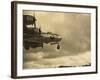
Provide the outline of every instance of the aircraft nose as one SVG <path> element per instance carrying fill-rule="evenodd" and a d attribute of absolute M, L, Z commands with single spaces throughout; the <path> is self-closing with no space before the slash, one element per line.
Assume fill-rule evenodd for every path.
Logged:
<path fill-rule="evenodd" d="M 60 41 L 62 39 L 60 35 L 58 38 Z"/>

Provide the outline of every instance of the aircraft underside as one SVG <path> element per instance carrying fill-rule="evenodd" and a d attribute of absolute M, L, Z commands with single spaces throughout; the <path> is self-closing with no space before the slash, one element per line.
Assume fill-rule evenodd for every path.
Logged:
<path fill-rule="evenodd" d="M 45 44 L 41 43 L 31 42 L 24 42 L 24 44 L 23 44 L 25 49 L 28 50 L 30 49 L 28 48 L 35 48 L 39 47 L 43 48 L 43 45 Z M 59 43 L 55 43 L 53 44 L 57 44 L 57 49 L 60 49 L 60 47 Z M 53 45 L 52 43 L 51 45 Z"/>

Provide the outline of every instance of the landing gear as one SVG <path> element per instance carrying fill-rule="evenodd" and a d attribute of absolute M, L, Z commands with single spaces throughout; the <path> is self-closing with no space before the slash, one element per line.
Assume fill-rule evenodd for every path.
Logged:
<path fill-rule="evenodd" d="M 27 43 L 25 46 L 26 51 L 27 50 L 29 50 L 29 45 Z"/>
<path fill-rule="evenodd" d="M 60 49 L 60 45 L 58 43 L 57 48 L 58 49 Z"/>
<path fill-rule="evenodd" d="M 42 46 L 43 49 L 43 43 L 41 44 Z"/>

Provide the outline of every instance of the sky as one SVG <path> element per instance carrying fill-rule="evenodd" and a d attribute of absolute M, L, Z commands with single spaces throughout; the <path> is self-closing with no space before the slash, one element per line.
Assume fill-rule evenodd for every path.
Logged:
<path fill-rule="evenodd" d="M 44 44 L 44 48 L 43 49 L 39 47 L 37 48 L 33 48 L 29 50 L 25 50 L 24 48 L 24 64 L 23 64 L 25 69 L 32 68 L 51 67 L 59 66 L 65 65 L 66 66 L 73 65 L 73 61 L 74 61 L 74 64 L 75 66 L 89 64 L 90 62 L 90 55 L 91 57 L 90 50 L 91 52 L 90 46 L 91 38 L 90 31 L 91 27 L 90 23 L 91 18 L 90 20 L 91 15 L 87 13 L 75 13 L 65 12 L 67 13 L 59 12 L 53 12 L 35 11 L 23 11 L 23 14 L 26 15 L 35 15 L 37 20 L 37 27 L 41 27 L 42 32 L 50 32 L 55 33 L 60 35 L 62 39 L 60 43 L 61 48 L 62 49 L 58 50 L 56 48 L 57 45 Z M 67 63 L 66 65 L 66 60 L 68 60 L 69 64 Z M 56 61 L 58 61 L 60 62 L 56 64 L 55 64 Z M 77 62 L 80 60 L 82 62 Z M 73 59 L 72 64 L 71 61 Z M 58 60 L 62 60 L 60 61 Z M 81 56 L 83 57 L 80 57 Z M 50 66 L 47 66 L 48 65 Z"/>

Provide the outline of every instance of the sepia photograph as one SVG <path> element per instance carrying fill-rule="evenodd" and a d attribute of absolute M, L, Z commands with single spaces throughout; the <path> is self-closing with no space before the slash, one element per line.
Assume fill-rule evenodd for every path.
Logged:
<path fill-rule="evenodd" d="M 37 11 L 23 10 L 23 47 L 24 45 L 23 52 L 23 67 L 24 69 L 41 68 L 54 68 L 71 67 L 90 66 L 91 64 L 91 29 L 91 22 L 90 16 L 92 16 L 88 13 L 84 13 L 60 12 L 55 12 Z"/>
<path fill-rule="evenodd" d="M 90 74 L 97 73 L 97 6 L 76 5 L 64 4 L 43 3 L 33 2 L 13 1 L 11 4 L 11 55 L 11 77 L 14 78 L 20 78 L 41 77 L 60 76 L 69 75 Z"/>

